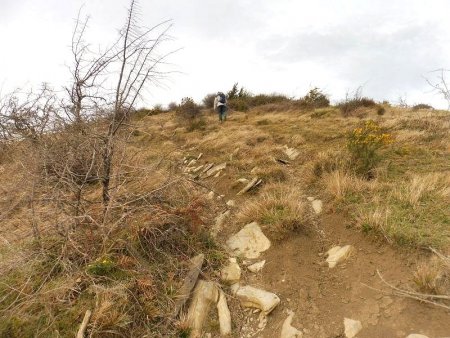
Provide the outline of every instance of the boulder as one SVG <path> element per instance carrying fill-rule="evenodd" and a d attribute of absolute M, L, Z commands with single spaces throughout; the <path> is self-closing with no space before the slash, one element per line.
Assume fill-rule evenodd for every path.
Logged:
<path fill-rule="evenodd" d="M 263 261 L 257 262 L 248 266 L 247 269 L 252 272 L 255 273 L 261 271 L 264 266 L 266 261 L 264 259 Z"/>
<path fill-rule="evenodd" d="M 238 263 L 237 264 L 236 258 L 230 258 L 229 260 L 229 264 L 222 269 L 220 274 L 221 276 L 222 281 L 232 284 L 239 282 L 241 275 L 241 270 Z"/>
<path fill-rule="evenodd" d="M 352 338 L 356 336 L 362 329 L 362 325 L 360 321 L 355 320 L 347 318 L 344 318 L 344 320 L 345 336 L 348 338 Z"/>
<path fill-rule="evenodd" d="M 270 248 L 271 244 L 270 240 L 267 238 L 261 230 L 257 222 L 253 222 L 248 224 L 242 229 L 237 233 L 229 238 L 226 243 L 227 246 L 232 253 L 237 256 L 242 256 L 248 259 L 254 259 L 259 257 L 261 253 L 265 251 Z"/>
<path fill-rule="evenodd" d="M 266 315 L 270 313 L 280 302 L 280 298 L 276 294 L 260 289 L 255 288 L 251 286 L 245 286 L 243 287 L 239 287 L 236 292 L 236 296 L 240 301 L 242 306 L 247 307 L 251 307 L 259 309 Z"/>
<path fill-rule="evenodd" d="M 333 268 L 339 263 L 346 260 L 351 254 L 354 250 L 354 247 L 350 245 L 343 246 L 345 247 L 336 246 L 329 250 L 327 253 L 328 256 L 326 260 L 329 266 L 329 268 Z"/>
<path fill-rule="evenodd" d="M 292 326 L 291 325 L 294 314 L 294 313 L 290 311 L 288 316 L 284 322 L 282 326 L 280 338 L 300 338 L 304 335 L 303 334 L 300 330 L 297 329 Z"/>

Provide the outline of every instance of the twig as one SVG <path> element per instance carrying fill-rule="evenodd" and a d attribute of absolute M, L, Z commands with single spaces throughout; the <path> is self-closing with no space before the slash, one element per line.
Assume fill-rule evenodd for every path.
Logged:
<path fill-rule="evenodd" d="M 90 310 L 86 310 L 86 312 L 84 316 L 84 318 L 76 336 L 76 338 L 84 338 L 84 335 L 90 318 L 92 313 L 91 312 Z"/>

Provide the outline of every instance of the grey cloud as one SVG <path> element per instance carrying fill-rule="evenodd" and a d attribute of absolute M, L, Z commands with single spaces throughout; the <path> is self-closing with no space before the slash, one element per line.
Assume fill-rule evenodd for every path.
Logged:
<path fill-rule="evenodd" d="M 425 84 L 421 75 L 432 69 L 444 66 L 446 61 L 441 51 L 442 47 L 438 39 L 439 33 L 435 25 L 412 25 L 399 28 L 390 33 L 384 33 L 377 27 L 371 26 L 369 21 L 366 26 L 338 27 L 321 32 L 310 32 L 302 33 L 286 38 L 279 36 L 261 42 L 258 47 L 267 51 L 266 58 L 272 62 L 285 63 L 295 63 L 307 61 L 316 63 L 331 73 L 357 86 L 367 82 L 367 89 L 375 96 L 389 96 L 400 91 L 422 88 Z"/>

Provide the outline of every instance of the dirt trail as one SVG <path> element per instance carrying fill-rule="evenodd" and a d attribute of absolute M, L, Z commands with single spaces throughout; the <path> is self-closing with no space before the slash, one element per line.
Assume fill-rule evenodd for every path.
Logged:
<path fill-rule="evenodd" d="M 247 274 L 247 283 L 275 293 L 281 298 L 281 304 L 271 313 L 266 329 L 255 337 L 279 337 L 283 321 L 287 318 L 287 310 L 295 311 L 293 326 L 302 330 L 305 338 L 309 337 L 320 338 L 343 337 L 343 321 L 345 317 L 361 321 L 363 328 L 357 337 L 363 338 L 396 337 L 405 337 L 412 333 L 421 333 L 431 338 L 450 336 L 450 316 L 448 311 L 412 300 L 383 294 L 366 286 L 387 290 L 376 273 L 377 268 L 385 279 L 401 286 L 411 281 L 411 266 L 416 262 L 417 256 L 398 251 L 383 244 L 372 242 L 354 229 L 346 229 L 344 218 L 334 215 L 324 216 L 319 227 L 323 232 L 312 231 L 296 235 L 292 238 L 274 245 L 261 257 L 266 260 L 266 265 L 259 275 Z M 346 262 L 330 270 L 324 261 L 322 254 L 334 245 L 345 245 L 350 244 L 356 248 L 356 252 Z"/>

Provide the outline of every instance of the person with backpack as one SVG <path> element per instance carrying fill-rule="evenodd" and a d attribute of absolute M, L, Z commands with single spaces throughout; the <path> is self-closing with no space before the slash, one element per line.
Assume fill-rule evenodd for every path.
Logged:
<path fill-rule="evenodd" d="M 219 116 L 219 120 L 222 122 L 226 120 L 227 112 L 228 108 L 227 106 L 227 102 L 225 94 L 222 92 L 218 92 L 216 98 L 215 96 L 214 105 L 214 110 L 218 111 Z"/>

